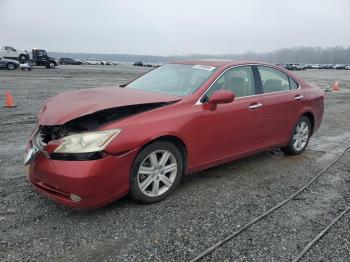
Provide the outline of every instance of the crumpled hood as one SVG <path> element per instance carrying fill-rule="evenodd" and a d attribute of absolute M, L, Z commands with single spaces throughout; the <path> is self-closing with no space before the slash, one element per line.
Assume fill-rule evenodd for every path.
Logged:
<path fill-rule="evenodd" d="M 131 88 L 107 87 L 105 88 L 96 88 L 65 92 L 59 94 L 46 100 L 38 115 L 38 121 L 39 125 L 61 125 L 76 118 L 96 112 L 101 110 L 126 106 L 133 105 L 169 102 L 173 102 L 181 99 L 181 97 L 158 93 L 148 92 Z"/>

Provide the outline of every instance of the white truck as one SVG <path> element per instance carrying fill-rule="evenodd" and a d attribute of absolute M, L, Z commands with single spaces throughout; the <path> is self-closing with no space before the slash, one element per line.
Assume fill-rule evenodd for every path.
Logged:
<path fill-rule="evenodd" d="M 4 47 L 0 49 L 0 57 L 5 57 L 3 58 L 17 60 L 21 62 L 24 62 L 30 59 L 29 54 L 26 50 L 16 50 L 15 48 L 8 46 L 2 46 Z"/>

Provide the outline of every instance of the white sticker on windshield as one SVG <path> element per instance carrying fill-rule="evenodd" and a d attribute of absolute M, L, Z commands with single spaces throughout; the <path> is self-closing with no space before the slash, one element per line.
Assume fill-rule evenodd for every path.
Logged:
<path fill-rule="evenodd" d="M 191 68 L 204 70 L 209 71 L 211 71 L 215 69 L 215 68 L 214 66 L 200 65 L 195 65 Z"/>

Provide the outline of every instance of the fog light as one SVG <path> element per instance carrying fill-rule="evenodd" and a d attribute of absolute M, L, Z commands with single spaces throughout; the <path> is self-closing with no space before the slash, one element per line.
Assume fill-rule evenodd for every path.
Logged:
<path fill-rule="evenodd" d="M 76 202 L 80 202 L 81 201 L 81 197 L 78 196 L 73 194 L 70 194 L 70 199 Z"/>

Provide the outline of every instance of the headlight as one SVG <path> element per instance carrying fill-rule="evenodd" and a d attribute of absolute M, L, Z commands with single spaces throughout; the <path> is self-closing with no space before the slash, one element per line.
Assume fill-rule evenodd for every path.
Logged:
<path fill-rule="evenodd" d="M 67 136 L 60 140 L 64 142 L 58 146 L 54 151 L 54 153 L 87 153 L 100 151 L 104 150 L 109 143 L 121 132 L 121 129 L 111 129 L 109 130 L 98 131 L 92 132 L 84 132 L 84 133 Z"/>

